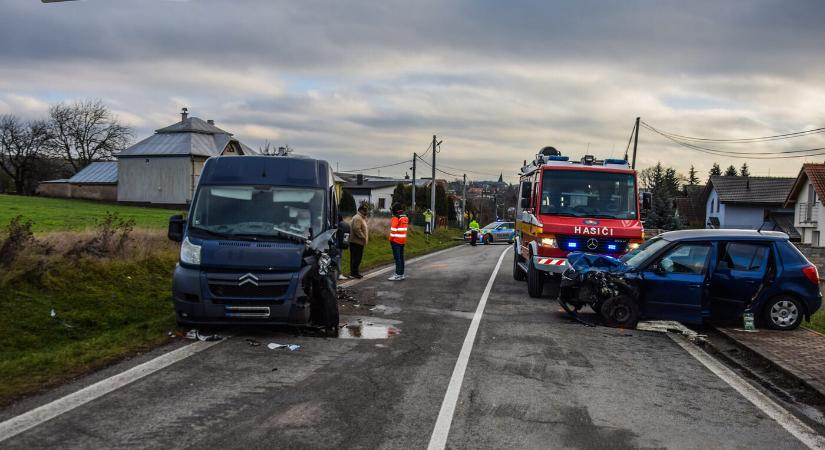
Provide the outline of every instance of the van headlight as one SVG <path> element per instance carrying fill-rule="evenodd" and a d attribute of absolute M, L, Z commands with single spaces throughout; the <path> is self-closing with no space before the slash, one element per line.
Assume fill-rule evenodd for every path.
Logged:
<path fill-rule="evenodd" d="M 201 245 L 196 245 L 190 242 L 187 236 L 183 241 L 181 245 L 180 258 L 181 262 L 186 264 L 195 265 L 200 265 L 201 261 Z"/>

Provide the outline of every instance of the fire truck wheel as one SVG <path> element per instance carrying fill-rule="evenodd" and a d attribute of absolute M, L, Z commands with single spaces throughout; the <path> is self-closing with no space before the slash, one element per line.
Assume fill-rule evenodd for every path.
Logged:
<path fill-rule="evenodd" d="M 607 326 L 619 328 L 635 329 L 640 317 L 639 307 L 636 301 L 628 295 L 621 295 L 620 296 L 612 297 L 604 301 L 601 307 L 601 314 Z"/>
<path fill-rule="evenodd" d="M 538 298 L 542 296 L 545 278 L 545 274 L 534 266 L 532 254 L 528 262 L 528 271 L 527 275 L 528 293 L 531 298 Z"/>
<path fill-rule="evenodd" d="M 521 258 L 518 252 L 514 252 L 513 265 L 513 276 L 514 280 L 519 281 L 524 281 L 527 277 L 525 273 L 519 265 Z"/>

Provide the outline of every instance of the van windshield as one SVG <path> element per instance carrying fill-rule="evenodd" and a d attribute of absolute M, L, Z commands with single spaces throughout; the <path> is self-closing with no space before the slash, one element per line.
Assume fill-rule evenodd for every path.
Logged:
<path fill-rule="evenodd" d="M 544 214 L 613 219 L 637 219 L 636 183 L 634 174 L 595 171 L 563 170 L 544 170 L 543 177 L 540 213 Z"/>
<path fill-rule="evenodd" d="M 307 238 L 311 228 L 315 234 L 321 231 L 324 214 L 324 193 L 323 189 L 267 186 L 203 186 L 199 188 L 190 223 L 193 228 L 223 235 L 246 236 L 277 237 L 286 233 Z"/>

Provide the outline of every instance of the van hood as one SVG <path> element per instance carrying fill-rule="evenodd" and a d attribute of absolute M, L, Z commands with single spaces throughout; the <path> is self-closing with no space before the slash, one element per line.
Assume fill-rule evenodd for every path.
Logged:
<path fill-rule="evenodd" d="M 207 268 L 233 270 L 270 271 L 295 271 L 301 268 L 305 245 L 288 242 L 218 240 L 217 240 L 203 240 L 201 246 L 201 267 Z"/>

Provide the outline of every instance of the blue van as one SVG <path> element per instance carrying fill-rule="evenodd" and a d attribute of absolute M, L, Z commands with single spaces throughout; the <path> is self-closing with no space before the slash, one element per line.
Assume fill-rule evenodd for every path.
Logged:
<path fill-rule="evenodd" d="M 740 320 L 744 311 L 750 308 L 760 325 L 779 330 L 789 330 L 798 327 L 804 319 L 809 319 L 820 308 L 822 301 L 817 268 L 801 254 L 784 233 L 752 230 L 705 229 L 667 232 L 647 241 L 637 249 L 619 259 L 581 253 L 571 256 L 571 268 L 563 276 L 562 282 L 565 301 L 576 308 L 589 303 L 608 323 L 635 326 L 635 321 L 641 318 L 678 321 L 691 324 L 700 324 L 709 320 Z M 603 299 L 593 293 L 607 292 Z"/>
<path fill-rule="evenodd" d="M 302 325 L 313 323 L 330 329 L 338 326 L 336 284 L 341 245 L 336 235 L 338 201 L 332 171 L 326 161 L 294 156 L 222 156 L 208 159 L 203 168 L 187 218 L 172 216 L 167 237 L 181 243 L 180 258 L 174 272 L 172 291 L 177 322 L 182 326 L 201 324 L 281 324 Z"/>

